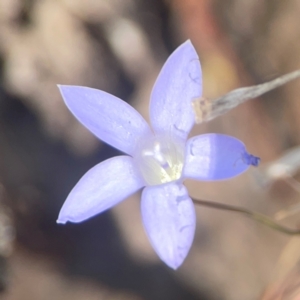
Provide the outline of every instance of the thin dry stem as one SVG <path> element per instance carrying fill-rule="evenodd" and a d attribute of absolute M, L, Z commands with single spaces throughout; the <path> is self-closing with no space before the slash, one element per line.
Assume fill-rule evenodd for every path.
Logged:
<path fill-rule="evenodd" d="M 221 203 L 203 200 L 192 198 L 193 202 L 197 205 L 209 207 L 211 208 L 235 212 L 240 213 L 269 227 L 280 232 L 290 235 L 299 235 L 300 233 L 300 229 L 292 229 L 281 225 L 269 217 L 265 215 L 240 207 L 225 204 Z"/>

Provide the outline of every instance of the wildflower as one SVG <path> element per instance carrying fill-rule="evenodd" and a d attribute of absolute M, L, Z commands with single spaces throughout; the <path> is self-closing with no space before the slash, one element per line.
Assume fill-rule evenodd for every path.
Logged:
<path fill-rule="evenodd" d="M 251 165 L 259 163 L 257 158 L 247 153 L 244 144 L 236 138 L 219 134 L 206 134 L 187 139 L 195 118 L 191 102 L 202 95 L 202 77 L 199 59 L 192 43 L 188 41 L 183 44 L 169 57 L 157 79 L 152 91 L 150 106 L 150 117 L 152 130 L 140 114 L 130 105 L 114 96 L 103 91 L 80 86 L 59 86 L 62 95 L 67 106 L 79 121 L 101 140 L 127 154 L 111 158 L 98 164 L 90 170 L 80 179 L 67 198 L 59 214 L 57 223 L 81 222 L 112 207 L 143 187 L 141 206 L 142 218 L 146 232 L 153 247 L 158 255 L 169 267 L 176 269 L 182 264 L 191 246 L 195 234 L 196 220 L 194 205 L 183 183 L 184 178 L 203 180 L 218 180 L 230 178 L 243 172 Z"/>

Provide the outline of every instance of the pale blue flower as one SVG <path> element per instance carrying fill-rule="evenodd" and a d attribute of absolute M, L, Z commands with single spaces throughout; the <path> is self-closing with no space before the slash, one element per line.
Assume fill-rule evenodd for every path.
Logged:
<path fill-rule="evenodd" d="M 205 134 L 187 139 L 195 118 L 191 103 L 193 99 L 201 97 L 202 91 L 202 77 L 199 59 L 192 43 L 188 41 L 183 44 L 169 57 L 157 79 L 152 91 L 150 106 L 151 129 L 141 115 L 130 105 L 114 96 L 103 91 L 80 86 L 60 86 L 60 91 L 67 106 L 79 121 L 101 140 L 127 154 L 111 158 L 95 166 L 84 175 L 70 193 L 59 214 L 57 223 L 80 222 L 90 218 L 110 208 L 142 188 L 141 210 L 143 222 L 150 241 L 158 256 L 170 267 L 176 269 L 182 264 L 192 244 L 195 232 L 196 218 L 194 206 L 183 183 L 184 179 L 189 178 L 201 180 L 218 180 L 230 178 L 244 172 L 251 165 L 257 165 L 259 159 L 247 153 L 244 144 L 234 137 L 218 134 Z"/>

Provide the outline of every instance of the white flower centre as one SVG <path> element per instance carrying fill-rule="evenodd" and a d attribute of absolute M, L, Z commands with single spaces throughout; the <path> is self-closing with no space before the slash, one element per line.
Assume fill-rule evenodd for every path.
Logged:
<path fill-rule="evenodd" d="M 152 138 L 142 140 L 138 147 L 134 156 L 134 158 L 139 168 L 141 173 L 145 180 L 147 184 L 152 185 L 157 185 L 173 181 L 178 179 L 181 177 L 184 160 L 184 143 L 178 140 L 166 135 L 159 135 Z"/>

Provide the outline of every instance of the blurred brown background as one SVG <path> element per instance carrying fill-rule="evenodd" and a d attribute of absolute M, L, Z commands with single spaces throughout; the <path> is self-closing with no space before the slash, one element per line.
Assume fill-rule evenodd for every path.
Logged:
<path fill-rule="evenodd" d="M 148 118 L 148 104 L 152 85 L 162 65 L 170 53 L 187 38 L 191 39 L 199 54 L 203 70 L 204 96 L 213 99 L 235 88 L 264 82 L 300 67 L 300 0 L 79 0 L 0 0 L 0 276 L 1 300 L 26 300 L 137 299 L 141 300 L 218 299 L 232 300 L 269 299 L 299 299 L 300 274 L 299 261 L 300 246 L 299 237 L 291 238 L 236 214 L 197 207 L 198 226 L 195 241 L 187 260 L 176 273 L 162 264 L 155 255 L 144 233 L 139 212 L 139 195 L 135 195 L 111 210 L 81 224 L 57 225 L 55 221 L 60 208 L 68 193 L 80 177 L 91 167 L 100 161 L 117 154 L 117 151 L 95 139 L 66 109 L 55 84 L 83 85 L 105 90 L 127 101 Z M 222 132 L 239 138 L 245 142 L 249 151 L 262 158 L 262 166 L 229 181 L 213 183 L 186 182 L 191 195 L 195 197 L 243 206 L 271 215 L 290 205 L 297 204 L 300 198 L 296 183 L 293 188 L 283 180 L 275 180 L 269 173 L 269 185 L 264 187 L 259 179 L 265 167 L 287 150 L 300 144 L 300 81 L 298 80 L 243 105 L 209 123 L 195 126 L 192 135 L 208 132 Z M 300 213 L 282 221 L 286 225 L 297 226 Z"/>

